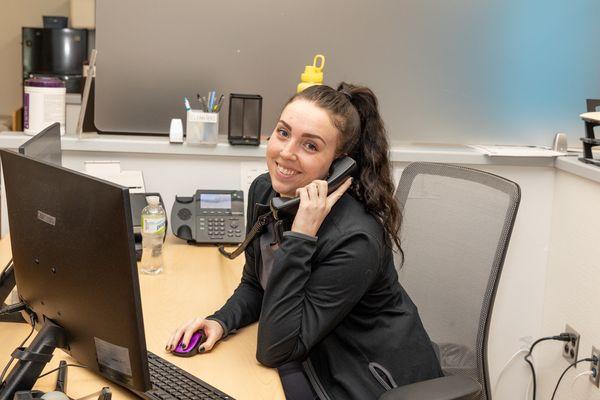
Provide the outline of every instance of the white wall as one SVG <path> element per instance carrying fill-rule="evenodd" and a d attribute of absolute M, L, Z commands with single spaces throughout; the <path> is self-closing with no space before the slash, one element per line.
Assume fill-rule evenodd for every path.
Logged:
<path fill-rule="evenodd" d="M 600 313 L 597 308 L 600 303 L 600 261 L 599 257 L 600 239 L 600 213 L 595 210 L 600 204 L 600 184 L 565 172 L 557 171 L 554 197 L 552 231 L 546 278 L 542 327 L 544 335 L 551 335 L 563 332 L 566 322 L 581 334 L 579 358 L 590 357 L 592 346 L 600 347 Z M 547 342 L 538 346 L 534 352 L 539 371 L 540 399 L 549 399 L 559 376 L 568 363 L 561 355 L 561 344 L 557 342 Z M 556 400 L 587 399 L 600 399 L 600 390 L 589 383 L 587 377 L 580 377 L 571 392 L 572 379 L 578 374 L 589 369 L 589 363 L 585 362 L 570 371 L 563 380 L 557 393 Z"/>
<path fill-rule="evenodd" d="M 84 161 L 95 160 L 120 160 L 121 170 L 139 170 L 143 172 L 147 192 L 160 192 L 167 208 L 168 216 L 175 199 L 175 195 L 184 196 L 192 196 L 197 189 L 245 189 L 242 177 L 242 167 L 254 166 L 256 171 L 262 172 L 264 165 L 264 161 L 256 161 L 256 158 L 230 157 L 219 158 L 212 156 L 206 157 L 194 155 L 156 155 L 133 153 L 77 152 L 63 152 L 63 166 L 77 170 L 84 171 Z"/>
<path fill-rule="evenodd" d="M 550 238 L 553 195 L 555 190 L 554 170 L 549 168 L 493 167 L 483 169 L 512 180 L 519 184 L 521 191 L 521 202 L 499 285 L 493 313 L 488 346 L 488 355 L 492 388 L 496 386 L 501 369 L 514 353 L 524 346 L 529 347 L 530 341 L 542 335 L 542 312 L 544 304 L 545 277 L 548 258 L 548 245 Z M 511 364 L 498 383 L 494 400 L 524 399 L 530 374 L 522 362 Z"/>

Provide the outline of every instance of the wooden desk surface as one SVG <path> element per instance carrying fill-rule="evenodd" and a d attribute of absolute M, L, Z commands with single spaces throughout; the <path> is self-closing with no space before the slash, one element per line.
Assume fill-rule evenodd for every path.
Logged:
<path fill-rule="evenodd" d="M 151 351 L 166 359 L 237 399 L 285 399 L 276 370 L 261 366 L 255 358 L 257 330 L 256 324 L 247 327 L 217 344 L 211 352 L 189 358 L 178 358 L 164 352 L 164 344 L 175 327 L 195 316 L 205 316 L 211 314 L 223 304 L 239 283 L 243 264 L 243 257 L 230 261 L 221 256 L 215 247 L 198 247 L 190 246 L 170 235 L 164 249 L 165 270 L 161 275 L 151 276 L 140 274 L 140 283 L 147 347 Z M 83 369 L 70 367 L 68 371 L 67 394 L 75 399 L 90 395 L 105 386 L 110 386 L 114 399 L 137 398 L 128 391 L 92 372 Z M 18 346 L 30 330 L 27 324 L 0 323 L 0 367 L 4 366 L 14 348 Z M 0 239 L 0 269 L 10 260 L 9 236 Z M 46 371 L 57 367 L 60 360 L 64 359 L 71 363 L 77 362 L 60 350 L 56 350 L 53 359 L 46 367 Z M 38 381 L 36 389 L 48 391 L 53 389 L 56 377 L 54 373 Z"/>

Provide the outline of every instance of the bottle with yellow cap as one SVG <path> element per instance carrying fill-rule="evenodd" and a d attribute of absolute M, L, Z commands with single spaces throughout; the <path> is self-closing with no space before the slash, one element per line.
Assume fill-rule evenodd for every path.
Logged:
<path fill-rule="evenodd" d="M 301 74 L 301 81 L 296 88 L 298 93 L 311 86 L 315 85 L 319 85 L 323 83 L 323 70 L 325 62 L 325 57 L 319 54 L 314 57 L 313 65 L 309 65 L 305 67 L 304 73 Z M 318 65 L 319 60 L 320 64 Z"/>

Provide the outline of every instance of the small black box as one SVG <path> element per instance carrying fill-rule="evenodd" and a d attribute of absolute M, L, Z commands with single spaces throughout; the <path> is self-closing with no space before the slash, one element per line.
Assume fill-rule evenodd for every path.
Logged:
<path fill-rule="evenodd" d="M 260 95 L 236 94 L 231 93 L 229 101 L 228 138 L 229 143 L 233 145 L 254 145 L 258 146 L 260 141 L 262 110 L 262 98 Z"/>

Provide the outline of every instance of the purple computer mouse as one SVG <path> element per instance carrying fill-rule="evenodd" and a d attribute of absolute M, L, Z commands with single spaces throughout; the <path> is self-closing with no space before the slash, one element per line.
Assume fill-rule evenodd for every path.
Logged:
<path fill-rule="evenodd" d="M 199 330 L 193 333 L 191 337 L 188 345 L 184 349 L 182 346 L 182 342 L 183 338 L 179 342 L 176 347 L 172 352 L 172 354 L 182 357 L 190 357 L 195 355 L 199 353 L 198 349 L 199 345 L 205 341 L 204 331 Z"/>

